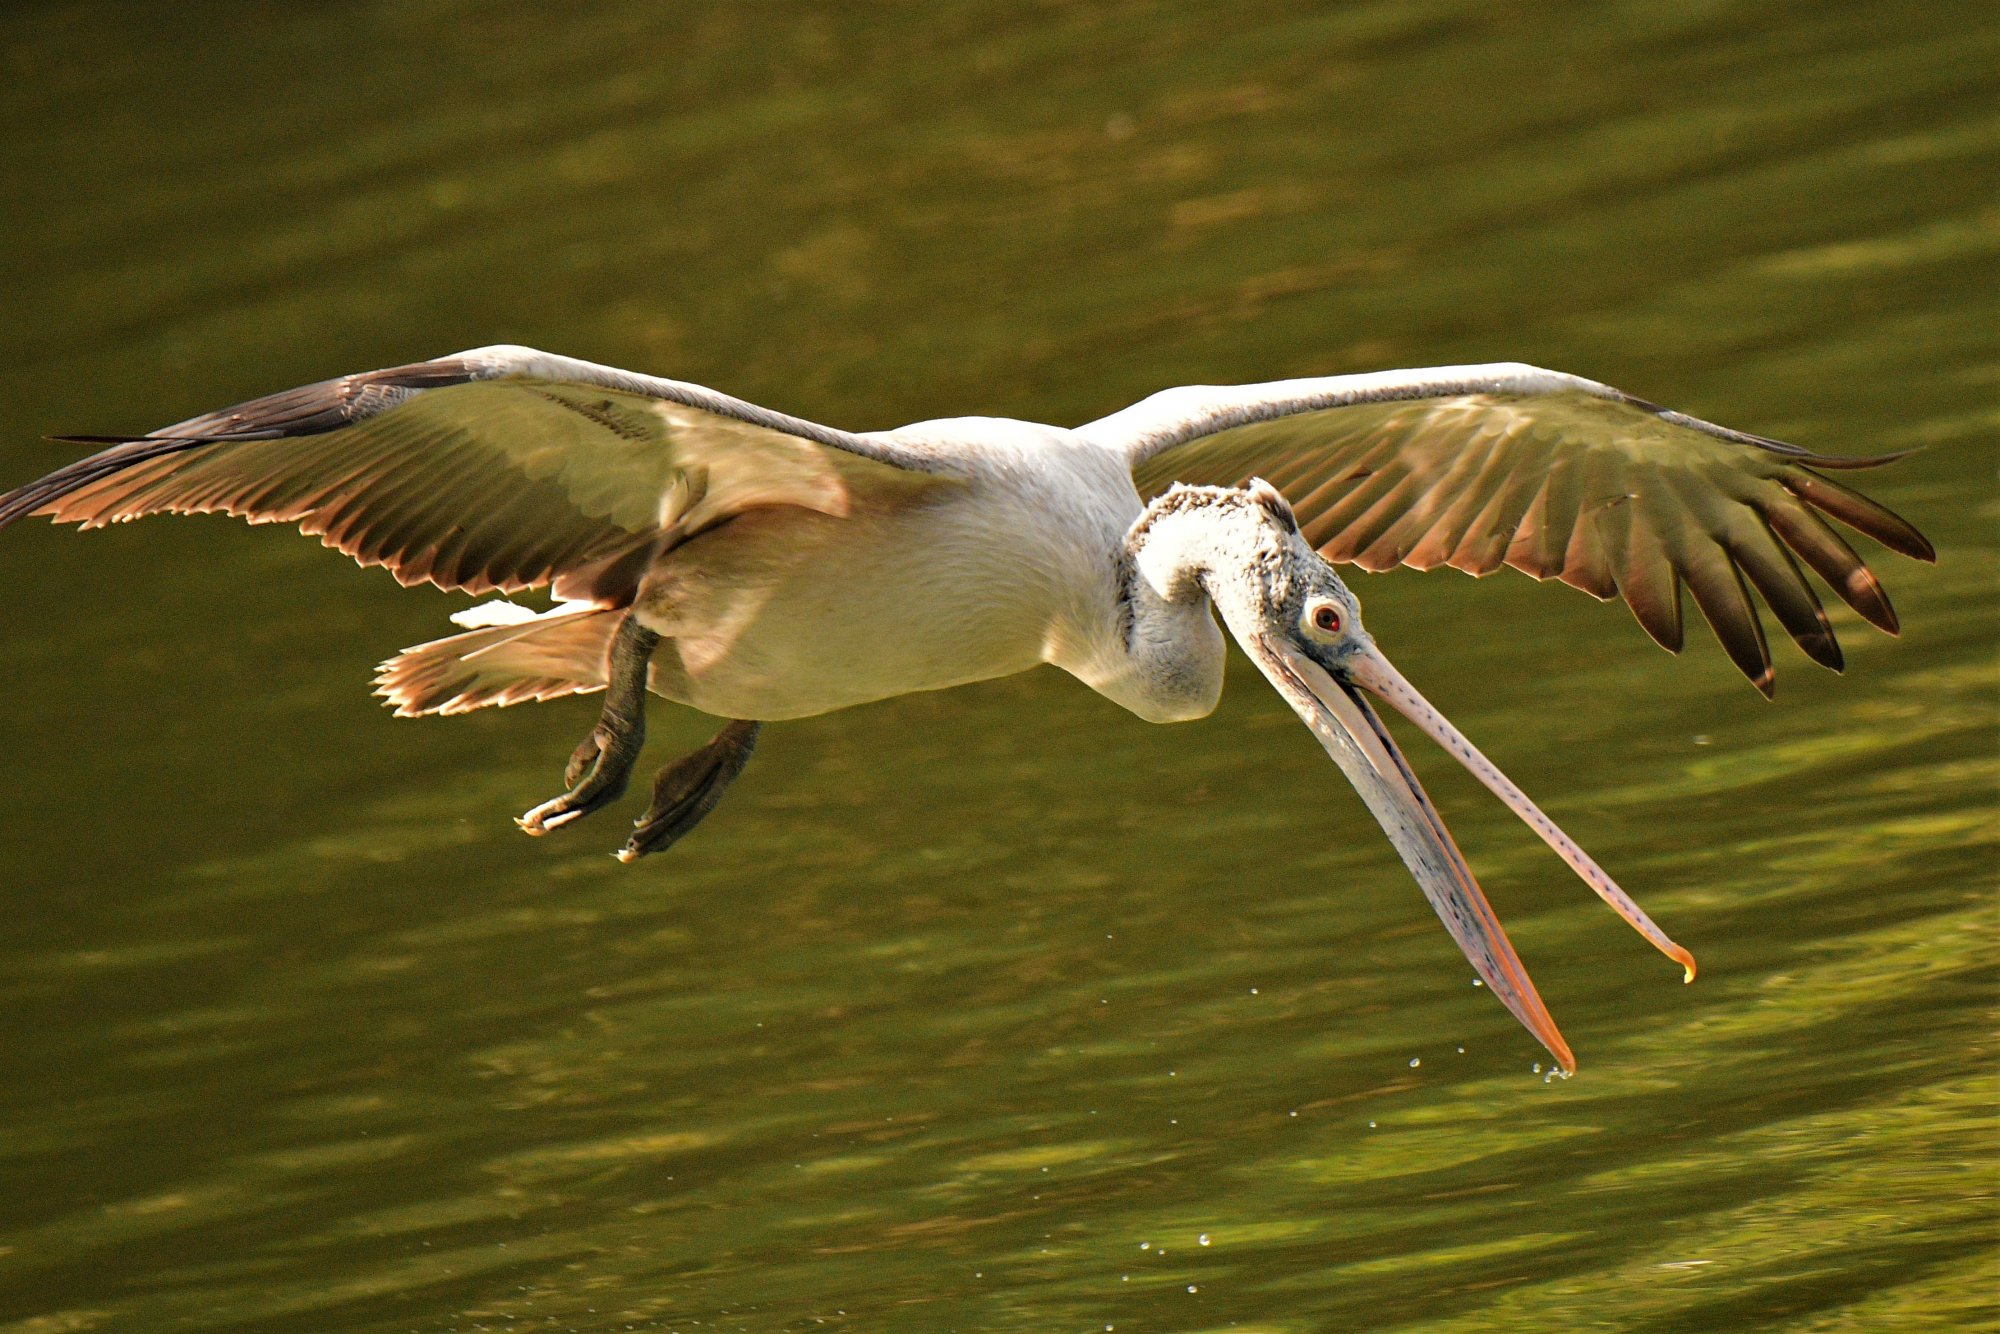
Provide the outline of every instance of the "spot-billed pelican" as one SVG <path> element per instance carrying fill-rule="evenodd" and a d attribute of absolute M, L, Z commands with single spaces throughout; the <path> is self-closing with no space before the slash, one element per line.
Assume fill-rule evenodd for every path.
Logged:
<path fill-rule="evenodd" d="M 728 720 L 712 741 L 663 770 L 621 860 L 665 848 L 703 819 L 748 760 L 761 724 L 1054 664 L 1148 721 L 1197 719 L 1218 703 L 1226 648 L 1211 609 L 1352 781 L 1479 976 L 1567 1070 L 1575 1061 L 1460 853 L 1371 702 L 1384 699 L 1465 764 L 1645 938 L 1693 973 L 1693 959 L 1398 673 L 1363 630 L 1358 603 L 1328 562 L 1490 572 L 1504 565 L 1627 603 L 1645 630 L 1670 651 L 1680 648 L 1683 583 L 1739 668 L 1768 696 L 1773 676 L 1752 588 L 1809 657 L 1837 671 L 1843 659 L 1801 560 L 1865 619 L 1894 634 L 1898 622 L 1878 581 L 1823 514 L 1911 557 L 1935 558 L 1912 525 L 1822 473 L 1887 461 L 1823 456 L 1660 408 L 1593 381 L 1515 363 L 1170 389 L 1076 430 L 977 416 L 856 434 L 800 420 L 707 389 L 517 347 L 499 346 L 296 388 L 136 437 L 69 437 L 106 448 L 0 498 L 0 527 L 31 513 L 92 527 L 156 512 L 225 512 L 256 522 L 287 522 L 402 582 L 478 594 L 550 588 L 556 605 L 540 613 L 500 599 L 453 616 L 467 631 L 406 650 L 381 666 L 378 690 L 405 717 L 606 690 L 601 720 L 569 760 L 566 791 L 518 819 L 531 835 L 562 827 L 621 795 L 642 746 L 647 690 Z"/>

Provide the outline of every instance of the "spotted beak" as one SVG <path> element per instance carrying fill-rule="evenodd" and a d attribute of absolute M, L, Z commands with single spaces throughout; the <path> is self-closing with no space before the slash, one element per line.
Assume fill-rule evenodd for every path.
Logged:
<path fill-rule="evenodd" d="M 1601 869 L 1416 690 L 1372 644 L 1362 640 L 1331 672 L 1283 636 L 1261 633 L 1244 640 L 1254 661 L 1310 728 L 1346 774 L 1403 859 L 1425 895 L 1486 986 L 1555 1057 L 1563 1071 L 1574 1073 L 1575 1059 L 1445 825 L 1369 698 L 1384 699 L 1452 754 L 1544 839 L 1605 901 L 1660 950 L 1681 964 L 1691 982 L 1696 967 L 1691 955 L 1667 937 Z"/>

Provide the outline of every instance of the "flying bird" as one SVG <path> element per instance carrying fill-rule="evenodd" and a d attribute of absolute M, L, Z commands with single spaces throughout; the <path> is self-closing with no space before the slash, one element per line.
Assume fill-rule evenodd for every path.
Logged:
<path fill-rule="evenodd" d="M 464 632 L 407 649 L 381 665 L 377 691 L 405 717 L 605 691 L 601 718 L 568 761 L 564 791 L 518 818 L 536 836 L 595 812 L 624 792 L 643 743 L 648 691 L 727 721 L 711 741 L 663 769 L 620 859 L 664 849 L 704 819 L 749 760 L 761 725 L 1054 664 L 1147 721 L 1172 722 L 1211 713 L 1223 686 L 1225 642 L 1215 614 L 1350 779 L 1482 980 L 1568 1071 L 1574 1058 L 1452 838 L 1374 706 L 1384 700 L 1451 753 L 1541 836 L 1624 919 L 1693 976 L 1694 960 L 1403 677 L 1364 630 L 1357 600 L 1332 566 L 1513 569 L 1626 602 L 1644 630 L 1670 651 L 1681 648 L 1683 586 L 1742 672 L 1768 697 L 1773 673 L 1753 589 L 1810 659 L 1839 671 L 1842 652 L 1801 562 L 1868 622 L 1893 635 L 1898 621 L 1881 584 L 1828 518 L 1912 558 L 1935 559 L 1911 524 L 1824 473 L 1890 461 L 1826 456 L 1670 411 L 1584 378 L 1508 362 L 1167 390 L 1077 429 L 977 416 L 850 434 L 705 388 L 506 345 L 294 388 L 140 436 L 63 437 L 101 450 L 0 497 L 0 528 L 32 513 L 89 528 L 158 512 L 225 512 L 257 523 L 286 522 L 406 584 L 501 597 L 454 615 Z M 503 596 L 547 588 L 554 605 L 538 612 Z"/>

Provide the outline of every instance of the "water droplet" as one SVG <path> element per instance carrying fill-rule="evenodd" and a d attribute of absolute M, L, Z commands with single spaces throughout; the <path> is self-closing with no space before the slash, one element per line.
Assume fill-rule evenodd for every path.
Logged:
<path fill-rule="evenodd" d="M 1197 1237 L 1198 1244 L 1205 1247 L 1211 1245 L 1211 1238 L 1209 1234 L 1203 1233 Z"/>

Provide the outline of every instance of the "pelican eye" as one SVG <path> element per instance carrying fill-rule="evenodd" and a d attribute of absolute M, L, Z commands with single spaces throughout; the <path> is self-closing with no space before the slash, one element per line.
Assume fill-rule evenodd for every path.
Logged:
<path fill-rule="evenodd" d="M 1310 621 L 1312 628 L 1324 635 L 1337 635 L 1342 627 L 1342 618 L 1337 607 L 1329 603 L 1323 603 L 1310 611 Z"/>

